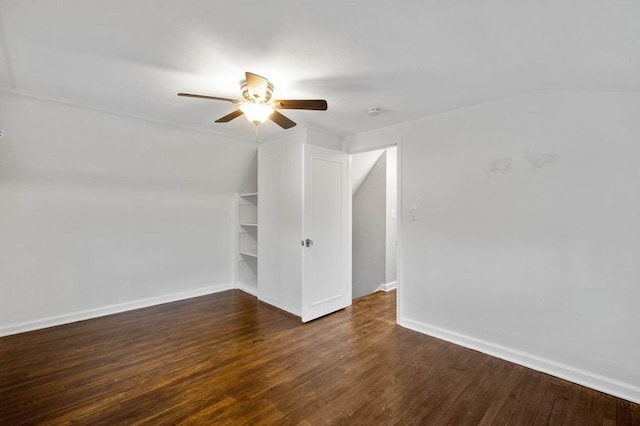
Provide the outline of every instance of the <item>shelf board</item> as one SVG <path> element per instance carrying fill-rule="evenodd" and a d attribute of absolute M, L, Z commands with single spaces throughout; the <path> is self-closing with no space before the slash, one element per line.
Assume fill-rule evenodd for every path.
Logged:
<path fill-rule="evenodd" d="M 258 256 L 257 250 L 241 250 L 240 249 L 239 254 L 251 257 L 257 258 Z"/>
<path fill-rule="evenodd" d="M 241 223 L 238 225 L 243 226 L 247 226 L 256 227 L 259 225 L 256 223 Z"/>
<path fill-rule="evenodd" d="M 256 196 L 259 194 L 256 192 L 252 192 L 254 193 L 241 193 L 237 195 L 240 197 L 251 197 Z"/>

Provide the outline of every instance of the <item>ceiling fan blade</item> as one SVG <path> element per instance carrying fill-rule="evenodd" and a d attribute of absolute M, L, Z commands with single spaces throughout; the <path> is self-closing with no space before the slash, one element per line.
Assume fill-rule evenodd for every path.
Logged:
<path fill-rule="evenodd" d="M 215 121 L 217 123 L 225 123 L 230 121 L 244 114 L 243 113 L 242 111 L 238 109 L 231 113 L 223 117 L 222 117 Z"/>
<path fill-rule="evenodd" d="M 198 98 L 212 100 L 225 101 L 235 103 L 239 103 L 239 101 L 234 99 L 210 96 L 194 94 L 184 93 L 179 93 L 176 95 L 184 97 Z"/>
<path fill-rule="evenodd" d="M 296 123 L 277 111 L 274 111 L 270 117 L 269 118 L 274 122 L 284 129 L 288 129 L 293 127 L 296 126 Z"/>
<path fill-rule="evenodd" d="M 299 100 L 275 100 L 273 104 L 275 108 L 284 109 L 291 109 L 314 110 L 327 110 L 328 106 L 326 100 L 316 99 L 318 100 L 303 99 Z"/>
<path fill-rule="evenodd" d="M 250 95 L 256 97 L 260 100 L 264 100 L 267 92 L 268 82 L 266 78 L 260 76 L 249 72 L 245 72 L 246 80 L 247 87 Z"/>

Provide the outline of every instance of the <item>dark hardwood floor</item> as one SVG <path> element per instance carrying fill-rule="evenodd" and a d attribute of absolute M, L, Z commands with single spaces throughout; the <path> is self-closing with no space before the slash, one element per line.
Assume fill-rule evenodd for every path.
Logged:
<path fill-rule="evenodd" d="M 0 424 L 209 424 L 382 424 L 525 425 L 552 424 L 585 425 L 640 424 L 640 406 L 575 384 L 433 338 L 395 326 L 395 293 L 379 293 L 357 300 L 351 308 L 307 324 L 236 290 L 198 298 L 13 336 L 0 339 Z"/>

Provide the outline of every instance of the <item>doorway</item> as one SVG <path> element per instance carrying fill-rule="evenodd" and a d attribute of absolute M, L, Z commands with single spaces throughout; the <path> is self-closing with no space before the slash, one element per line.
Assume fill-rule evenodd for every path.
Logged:
<path fill-rule="evenodd" d="M 352 224 L 351 228 L 352 266 L 352 300 L 379 291 L 389 291 L 395 289 L 397 285 L 398 193 L 398 155 L 396 145 L 390 147 L 352 154 L 350 156 L 351 206 Z"/>

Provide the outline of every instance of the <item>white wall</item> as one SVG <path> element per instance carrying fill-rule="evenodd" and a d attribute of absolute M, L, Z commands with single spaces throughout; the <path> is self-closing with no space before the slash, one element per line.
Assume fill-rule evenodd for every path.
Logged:
<path fill-rule="evenodd" d="M 0 92 L 0 128 L 5 132 L 0 144 L 0 312 L 0 335 L 212 291 L 227 287 L 232 283 L 231 218 L 233 192 L 255 189 L 256 146 L 248 142 L 6 93 Z"/>
<path fill-rule="evenodd" d="M 368 133 L 359 134 L 347 140 L 352 150 L 401 139 L 402 212 L 400 306 L 400 324 L 490 353 L 636 401 L 640 403 L 640 308 L 640 166 L 640 94 L 626 93 L 538 92 L 479 105 Z M 418 207 L 418 222 L 409 221 L 410 206 Z"/>
<path fill-rule="evenodd" d="M 374 151 L 369 151 L 353 154 L 349 156 L 350 160 L 349 170 L 351 185 L 351 195 L 353 196 L 370 172 L 373 167 L 384 152 L 384 150 L 372 150 Z"/>

